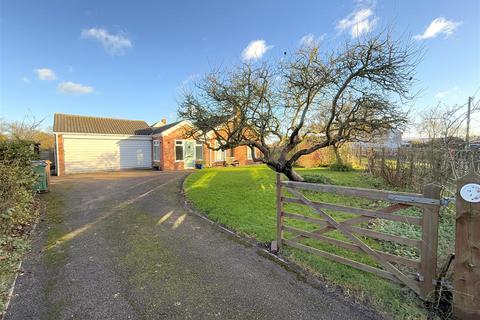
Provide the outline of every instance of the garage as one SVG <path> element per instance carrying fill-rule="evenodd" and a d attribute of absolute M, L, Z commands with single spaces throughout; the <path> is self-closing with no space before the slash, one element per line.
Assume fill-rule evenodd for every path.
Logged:
<path fill-rule="evenodd" d="M 143 169 L 152 167 L 152 139 L 151 135 L 152 129 L 145 121 L 95 117 L 63 114 L 56 113 L 54 117 L 55 153 L 55 165 L 57 175 L 103 171 L 113 171 L 129 169 Z"/>
<path fill-rule="evenodd" d="M 109 171 L 129 169 L 151 168 L 151 137 L 125 137 L 91 136 L 63 135 L 64 161 L 64 166 L 65 174 L 101 171 Z"/>

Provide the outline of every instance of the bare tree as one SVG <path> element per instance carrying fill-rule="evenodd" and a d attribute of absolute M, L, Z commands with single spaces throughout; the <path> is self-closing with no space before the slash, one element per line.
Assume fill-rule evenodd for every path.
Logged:
<path fill-rule="evenodd" d="M 426 135 L 430 139 L 432 144 L 440 144 L 440 146 L 447 148 L 453 143 L 459 142 L 459 140 L 463 141 L 463 137 L 465 134 L 465 125 L 467 118 L 467 114 L 465 110 L 466 106 L 464 105 L 449 105 L 441 103 L 437 105 L 427 109 L 420 113 L 418 125 L 420 132 Z M 472 104 L 471 113 L 472 115 L 480 110 L 480 103 Z"/>
<path fill-rule="evenodd" d="M 321 54 L 318 45 L 300 48 L 290 59 L 286 58 L 276 63 L 255 65 L 245 64 L 224 72 L 213 72 L 197 83 L 192 91 L 185 93 L 179 111 L 179 116 L 194 123 L 194 127 L 188 134 L 215 150 L 223 150 L 239 146 L 251 147 L 253 160 L 261 161 L 277 172 L 284 173 L 290 180 L 304 180 L 293 169 L 294 163 L 301 157 L 323 148 L 347 141 L 360 140 L 365 136 L 401 126 L 406 123 L 406 116 L 398 102 L 411 99 L 409 92 L 415 73 L 415 67 L 420 58 L 419 51 L 410 45 L 393 40 L 387 32 L 381 34 L 346 44 L 334 52 Z M 210 144 L 212 133 L 216 140 L 216 145 Z M 256 156 L 252 148 L 260 150 L 260 155 Z"/>
<path fill-rule="evenodd" d="M 450 192 L 455 192 L 454 181 L 458 179 L 469 172 L 473 166 L 475 169 L 475 153 L 470 151 L 464 139 L 465 135 L 465 127 L 467 119 L 466 105 L 450 105 L 439 103 L 437 106 L 429 108 L 419 114 L 419 120 L 418 125 L 420 132 L 426 134 L 429 139 L 429 144 L 432 149 L 442 149 L 448 157 L 446 158 L 448 165 L 447 167 L 450 172 L 442 172 L 444 176 L 452 178 L 447 189 L 451 189 Z M 471 105 L 470 115 L 480 111 L 480 102 Z"/>
<path fill-rule="evenodd" d="M 6 122 L 4 121 L 0 122 L 0 128 L 4 138 L 26 140 L 35 142 L 40 143 L 41 148 L 45 150 L 53 149 L 54 143 L 54 138 L 50 127 L 46 130 L 42 129 L 41 127 L 45 119 L 38 120 L 33 116 L 27 116 L 21 121 Z"/>
<path fill-rule="evenodd" d="M 21 121 L 14 121 L 6 124 L 8 134 L 12 137 L 18 139 L 29 140 L 33 141 L 37 133 L 38 133 L 43 122 L 43 120 L 38 120 L 34 117 L 26 117 Z"/>

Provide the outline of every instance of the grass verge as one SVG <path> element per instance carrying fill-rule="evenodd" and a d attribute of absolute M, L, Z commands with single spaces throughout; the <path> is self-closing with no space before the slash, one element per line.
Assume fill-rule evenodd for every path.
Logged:
<path fill-rule="evenodd" d="M 245 236 L 254 238 L 259 242 L 268 243 L 274 239 L 276 222 L 275 211 L 275 173 L 264 166 L 206 169 L 195 172 L 187 178 L 185 185 L 186 196 L 196 209 L 205 214 L 211 219 L 232 229 Z M 366 303 L 383 313 L 398 319 L 419 319 L 426 318 L 426 312 L 417 298 L 409 291 L 392 282 L 329 260 L 287 247 L 282 254 L 288 258 L 328 282 L 340 287 L 346 295 L 361 303 Z M 369 188 L 386 188 L 382 181 L 357 171 L 339 172 L 323 168 L 317 169 L 297 169 L 300 174 L 309 176 L 320 175 L 333 184 Z M 312 193 L 307 195 L 312 199 L 332 203 L 339 203 L 356 207 L 377 207 L 383 205 L 359 198 L 338 196 L 334 194 L 317 194 Z M 376 265 L 375 261 L 366 256 L 310 240 L 304 240 L 310 245 L 371 265 Z M 305 230 L 313 229 L 312 224 L 296 221 L 289 224 Z M 353 215 L 337 212 L 328 212 L 339 221 L 353 217 Z M 307 215 L 314 214 L 304 207 L 292 205 L 292 212 L 301 212 Z M 343 240 L 343 235 L 333 232 L 329 236 Z M 370 240 L 369 245 L 378 248 L 381 243 Z"/>

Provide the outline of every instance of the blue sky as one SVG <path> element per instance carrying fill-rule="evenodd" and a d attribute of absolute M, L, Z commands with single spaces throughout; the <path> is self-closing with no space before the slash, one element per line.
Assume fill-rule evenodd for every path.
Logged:
<path fill-rule="evenodd" d="M 47 1 L 1 0 L 0 5 L 0 117 L 8 121 L 21 120 L 28 115 L 46 119 L 45 123 L 50 126 L 55 112 L 146 120 L 149 124 L 165 116 L 170 121 L 175 120 L 181 88 L 213 68 L 234 65 L 246 59 L 257 60 L 281 57 L 284 51 L 293 52 L 303 37 L 320 39 L 326 48 L 345 40 L 393 24 L 396 36 L 422 44 L 425 49 L 425 56 L 418 68 L 418 89 L 422 90 L 421 96 L 414 102 L 415 109 L 420 110 L 441 100 L 447 103 L 465 103 L 468 96 L 474 94 L 480 86 L 480 1 L 323 1 L 152 1 L 85 1 L 81 0 Z"/>

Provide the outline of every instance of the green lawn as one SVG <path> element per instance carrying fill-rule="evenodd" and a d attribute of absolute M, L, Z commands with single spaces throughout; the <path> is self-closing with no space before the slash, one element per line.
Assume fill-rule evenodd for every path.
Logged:
<path fill-rule="evenodd" d="M 187 197 L 198 210 L 206 214 L 211 219 L 232 229 L 245 236 L 254 238 L 259 242 L 268 243 L 274 240 L 276 223 L 275 208 L 275 173 L 265 166 L 254 166 L 252 167 L 205 169 L 194 173 L 187 178 L 185 185 Z M 419 306 L 419 302 L 410 292 L 391 282 L 370 274 L 286 246 L 282 254 L 327 281 L 341 287 L 345 294 L 361 302 L 365 302 L 379 310 L 399 319 L 417 319 L 426 317 L 426 312 Z M 345 172 L 336 172 L 323 168 L 316 169 L 298 169 L 299 174 L 310 177 L 321 175 L 331 183 L 341 185 L 371 188 L 387 188 L 381 181 L 359 171 Z M 363 199 L 322 193 L 304 193 L 311 199 L 357 207 L 378 207 L 384 204 Z M 368 264 L 375 266 L 375 261 L 365 255 L 352 252 L 313 240 L 303 240 L 306 244 Z M 287 210 L 291 212 L 300 212 L 306 215 L 314 215 L 309 209 L 303 206 L 289 204 Z M 315 227 L 305 222 L 288 220 L 287 224 L 306 230 L 311 230 Z M 354 216 L 345 213 L 337 212 L 329 212 L 336 219 L 343 220 Z M 372 247 L 379 248 L 382 244 L 372 240 L 366 240 Z M 333 232 L 329 236 L 344 240 L 341 234 Z"/>

